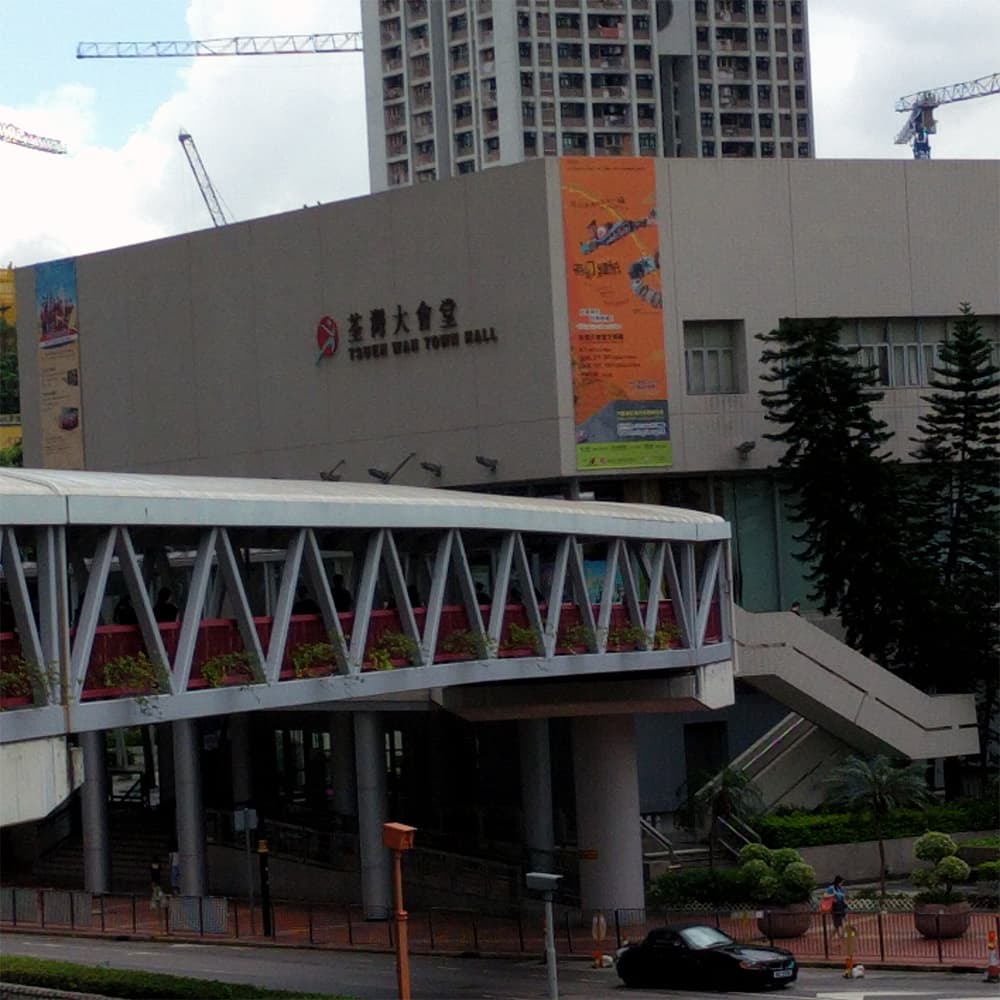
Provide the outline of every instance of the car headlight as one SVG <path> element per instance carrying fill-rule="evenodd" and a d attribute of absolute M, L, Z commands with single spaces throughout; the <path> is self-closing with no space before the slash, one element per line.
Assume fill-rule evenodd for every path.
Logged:
<path fill-rule="evenodd" d="M 756 970 L 762 967 L 761 963 L 754 961 L 746 960 L 742 960 L 738 963 L 740 968 L 750 970 Z"/>

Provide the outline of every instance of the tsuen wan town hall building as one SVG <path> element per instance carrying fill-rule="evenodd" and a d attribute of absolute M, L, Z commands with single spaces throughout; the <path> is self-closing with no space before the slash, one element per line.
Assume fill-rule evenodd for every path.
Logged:
<path fill-rule="evenodd" d="M 823 773 L 851 747 L 929 759 L 977 751 L 971 699 L 925 696 L 847 648 L 810 609 L 759 397 L 762 370 L 755 336 L 789 317 L 841 317 L 842 337 L 878 368 L 885 395 L 877 410 L 905 444 L 914 432 L 935 351 L 963 301 L 971 304 L 994 341 L 1000 332 L 1000 164 L 983 162 L 752 161 L 585 157 L 536 161 L 15 271 L 25 468 L 2 474 L 4 583 L 18 628 L 0 632 L 1 649 L 66 668 L 2 717 L 3 756 L 52 792 L 4 827 L 11 846 L 69 790 L 59 754 L 78 760 L 87 887 L 100 892 L 117 878 L 109 856 L 103 733 L 144 726 L 190 894 L 234 889 L 221 833 L 206 846 L 205 821 L 251 805 L 261 818 L 337 830 L 352 838 L 361 864 L 338 889 L 377 916 L 389 911 L 389 874 L 378 834 L 385 819 L 415 825 L 424 844 L 468 855 L 501 851 L 542 871 L 559 865 L 584 908 L 643 906 L 640 814 L 664 825 L 705 774 L 763 745 L 787 747 L 757 779 L 769 801 L 818 802 Z M 106 663 L 144 650 L 162 672 L 153 694 L 107 683 Z M 224 653 L 243 662 L 243 677 L 223 682 L 209 668 Z M 152 602 L 167 587 L 178 610 L 173 621 L 158 619 Z M 133 617 L 114 622 L 124 596 Z"/>

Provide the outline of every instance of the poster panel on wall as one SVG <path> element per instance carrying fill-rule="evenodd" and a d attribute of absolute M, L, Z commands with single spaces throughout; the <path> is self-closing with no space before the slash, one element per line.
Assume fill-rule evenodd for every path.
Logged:
<path fill-rule="evenodd" d="M 75 258 L 37 264 L 34 268 L 36 320 L 39 351 L 40 430 L 42 463 L 45 468 L 84 469 L 76 267 Z"/>
<path fill-rule="evenodd" d="M 671 453 L 662 312 L 654 162 L 649 158 L 600 158 L 568 157 L 560 159 L 563 220 L 576 447 L 577 470 L 620 469 L 670 465 Z"/>

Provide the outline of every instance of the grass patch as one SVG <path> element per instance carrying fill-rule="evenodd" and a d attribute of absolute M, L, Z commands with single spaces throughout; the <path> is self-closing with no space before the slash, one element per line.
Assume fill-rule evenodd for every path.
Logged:
<path fill-rule="evenodd" d="M 87 966 L 74 963 L 18 956 L 0 955 L 0 977 L 4 982 L 76 992 L 84 992 L 134 1000 L 296 1000 L 350 1000 L 342 996 L 267 989 L 249 984 L 231 983 L 140 971 Z"/>

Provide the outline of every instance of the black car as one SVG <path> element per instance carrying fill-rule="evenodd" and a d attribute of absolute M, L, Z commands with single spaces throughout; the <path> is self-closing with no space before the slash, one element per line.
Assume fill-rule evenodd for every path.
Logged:
<path fill-rule="evenodd" d="M 653 986 L 685 986 L 701 988 L 736 989 L 782 987 L 796 981 L 798 970 L 794 956 L 784 949 L 738 943 L 715 927 L 702 925 L 672 925 L 651 930 L 643 942 L 618 949 L 615 968 L 626 987 Z"/>

